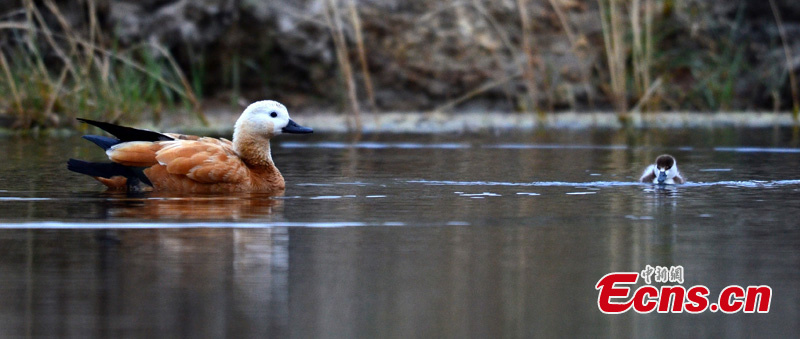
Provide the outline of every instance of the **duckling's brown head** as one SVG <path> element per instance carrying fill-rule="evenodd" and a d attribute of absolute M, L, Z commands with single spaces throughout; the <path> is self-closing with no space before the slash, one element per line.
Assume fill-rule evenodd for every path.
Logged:
<path fill-rule="evenodd" d="M 665 171 L 670 169 L 675 165 L 676 161 L 674 157 L 668 154 L 664 154 L 659 156 L 656 158 L 656 167 L 661 170 Z"/>
<path fill-rule="evenodd" d="M 678 172 L 675 158 L 668 154 L 664 154 L 656 157 L 655 167 L 653 168 L 653 172 L 656 177 L 657 183 L 662 184 L 674 178 L 678 175 Z"/>

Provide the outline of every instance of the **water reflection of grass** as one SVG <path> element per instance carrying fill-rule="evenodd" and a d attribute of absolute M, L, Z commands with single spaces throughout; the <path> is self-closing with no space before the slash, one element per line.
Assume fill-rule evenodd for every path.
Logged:
<path fill-rule="evenodd" d="M 122 48 L 114 41 L 109 41 L 97 23 L 97 12 L 93 1 L 88 1 L 90 27 L 81 32 L 73 28 L 53 0 L 44 1 L 42 8 L 35 6 L 32 0 L 25 0 L 23 9 L 0 19 L 0 32 L 5 38 L 0 45 L 0 91 L 10 94 L 0 97 L 0 107 L 17 117 L 15 127 L 24 129 L 38 126 L 51 127 L 65 124 L 77 115 L 108 120 L 137 119 L 148 113 L 155 121 L 159 120 L 161 111 L 181 104 L 203 117 L 199 112 L 199 104 L 190 84 L 168 51 L 156 44 L 144 43 Z M 45 16 L 58 21 L 58 31 L 48 25 Z"/>

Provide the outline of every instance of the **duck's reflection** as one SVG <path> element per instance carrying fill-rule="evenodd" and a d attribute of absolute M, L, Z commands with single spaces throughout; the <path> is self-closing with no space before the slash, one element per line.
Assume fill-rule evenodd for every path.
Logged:
<path fill-rule="evenodd" d="M 124 192 L 104 192 L 104 218 L 123 219 L 166 220 L 226 220 L 261 219 L 282 213 L 283 207 L 283 193 L 235 193 L 194 195 L 188 196 L 184 194 L 153 192 L 128 193 Z"/>
<path fill-rule="evenodd" d="M 258 333 L 262 337 L 268 333 L 282 333 L 288 326 L 288 272 L 289 266 L 287 229 L 282 227 L 264 228 L 195 228 L 118 230 L 119 245 L 106 248 L 98 257 L 103 259 L 104 267 L 95 269 L 104 289 L 121 298 L 95 301 L 113 310 L 121 308 L 137 319 L 162 324 L 171 337 L 181 333 L 190 337 L 202 337 L 204 333 L 221 333 L 231 337 L 246 337 L 248 333 Z M 98 323 L 103 324 L 121 315 L 116 313 L 109 314 L 101 308 L 95 310 Z M 186 319 L 200 320 L 187 325 Z"/>

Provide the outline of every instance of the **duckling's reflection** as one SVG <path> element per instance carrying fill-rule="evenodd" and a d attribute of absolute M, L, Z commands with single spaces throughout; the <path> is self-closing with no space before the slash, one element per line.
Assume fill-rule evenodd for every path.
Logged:
<path fill-rule="evenodd" d="M 657 200 L 661 199 L 672 198 L 676 198 L 681 196 L 681 192 L 677 185 L 660 185 L 656 184 L 649 187 L 645 188 L 645 192 L 653 192 L 653 198 Z M 675 200 L 670 201 L 674 204 Z"/>
<path fill-rule="evenodd" d="M 649 240 L 642 243 L 642 252 L 651 253 L 637 262 L 637 267 L 656 262 L 662 265 L 670 265 L 675 263 L 674 256 L 678 247 L 678 207 L 681 200 L 681 188 L 677 185 L 654 185 L 644 190 L 647 194 L 642 207 L 642 215 L 649 216 L 645 223 L 650 226 L 639 230 L 642 237 Z"/>
<path fill-rule="evenodd" d="M 229 220 L 260 219 L 283 213 L 283 193 L 233 193 L 192 195 L 158 192 L 109 192 L 104 193 L 106 206 L 104 217 L 108 219 L 180 220 Z"/>

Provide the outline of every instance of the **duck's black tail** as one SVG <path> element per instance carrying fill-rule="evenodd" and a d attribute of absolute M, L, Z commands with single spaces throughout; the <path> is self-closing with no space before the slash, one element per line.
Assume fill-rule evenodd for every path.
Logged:
<path fill-rule="evenodd" d="M 142 168 L 130 167 L 111 162 L 89 162 L 70 158 L 66 167 L 71 171 L 95 177 L 100 177 L 109 179 L 113 177 L 120 176 L 127 178 L 127 185 L 129 190 L 134 190 L 141 183 L 153 186 L 151 182 L 144 174 Z M 165 141 L 174 139 L 166 135 L 157 132 L 122 126 L 110 123 L 78 118 L 79 121 L 95 126 L 113 135 L 114 137 L 91 135 L 85 135 L 83 138 L 92 142 L 105 150 L 107 150 L 118 143 L 133 141 Z"/>
<path fill-rule="evenodd" d="M 140 182 L 152 186 L 152 184 L 140 168 L 130 167 L 111 162 L 106 163 L 96 162 L 91 162 L 75 159 L 69 159 L 67 168 L 71 171 L 95 177 L 110 178 L 117 176 L 122 176 L 127 178 L 127 184 L 129 188 L 137 186 Z"/>
<path fill-rule="evenodd" d="M 116 176 L 123 176 L 127 177 L 128 172 L 130 171 L 127 167 L 114 163 L 87 162 L 82 160 L 74 159 L 69 159 L 67 168 L 71 171 L 95 177 L 110 178 Z"/>

